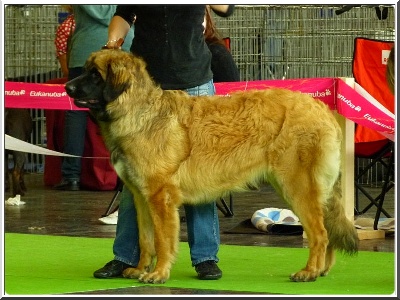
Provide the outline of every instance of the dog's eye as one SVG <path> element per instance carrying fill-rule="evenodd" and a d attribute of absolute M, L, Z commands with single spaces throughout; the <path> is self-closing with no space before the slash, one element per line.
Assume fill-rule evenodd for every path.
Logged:
<path fill-rule="evenodd" d="M 100 75 L 97 69 L 98 68 L 91 68 L 89 72 L 90 72 L 91 75 L 99 76 Z"/>
<path fill-rule="evenodd" d="M 93 80 L 97 80 L 102 79 L 101 74 L 99 72 L 96 68 L 92 68 L 90 71 L 90 74 Z"/>

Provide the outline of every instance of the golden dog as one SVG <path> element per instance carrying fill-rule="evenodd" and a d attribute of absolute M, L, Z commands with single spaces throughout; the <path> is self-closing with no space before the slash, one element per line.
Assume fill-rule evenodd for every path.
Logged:
<path fill-rule="evenodd" d="M 111 154 L 111 161 L 121 179 L 133 194 L 139 227 L 140 259 L 138 266 L 124 270 L 124 277 L 137 278 L 144 283 L 164 283 L 169 277 L 171 268 L 178 250 L 179 228 L 178 207 L 183 204 L 196 204 L 214 200 L 228 192 L 246 190 L 247 186 L 256 185 L 262 182 L 269 182 L 297 215 L 307 235 L 310 249 L 308 262 L 304 268 L 290 276 L 292 281 L 313 281 L 319 276 L 326 275 L 334 263 L 334 250 L 338 249 L 351 254 L 357 252 L 358 237 L 353 224 L 347 219 L 341 202 L 340 167 L 341 130 L 332 113 L 324 103 L 305 94 L 282 89 L 258 90 L 232 93 L 229 97 L 215 96 L 205 96 L 193 97 L 182 91 L 162 90 L 148 74 L 145 62 L 140 58 L 121 50 L 103 50 L 93 53 L 86 62 L 85 73 L 66 84 L 66 91 L 78 107 L 88 107 L 99 123 L 106 144 Z"/>

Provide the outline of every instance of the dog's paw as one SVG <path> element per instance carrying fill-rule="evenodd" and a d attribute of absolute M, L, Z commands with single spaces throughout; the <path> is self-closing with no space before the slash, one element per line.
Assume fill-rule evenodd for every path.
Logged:
<path fill-rule="evenodd" d="M 169 272 L 165 271 L 166 272 L 160 272 L 157 271 L 149 273 L 144 273 L 140 275 L 139 280 L 140 282 L 145 283 L 150 283 L 157 284 L 164 283 L 168 280 L 169 276 Z"/>
<path fill-rule="evenodd" d="M 329 272 L 330 271 L 323 271 L 320 276 L 323 277 L 327 276 Z"/>
<path fill-rule="evenodd" d="M 331 266 L 333 265 L 328 265 L 330 266 L 326 266 L 323 270 L 320 271 L 319 275 L 320 277 L 324 277 L 328 275 L 331 269 Z"/>
<path fill-rule="evenodd" d="M 128 278 L 136 279 L 140 277 L 141 274 L 145 273 L 145 270 L 143 270 L 136 268 L 126 268 L 123 272 L 123 277 Z"/>
<path fill-rule="evenodd" d="M 16 195 L 14 197 L 19 194 L 21 196 L 25 196 L 25 192 L 22 190 L 17 190 L 14 194 Z"/>
<path fill-rule="evenodd" d="M 290 280 L 294 282 L 309 282 L 317 280 L 318 274 L 317 272 L 313 272 L 302 270 L 298 272 L 290 275 Z"/>

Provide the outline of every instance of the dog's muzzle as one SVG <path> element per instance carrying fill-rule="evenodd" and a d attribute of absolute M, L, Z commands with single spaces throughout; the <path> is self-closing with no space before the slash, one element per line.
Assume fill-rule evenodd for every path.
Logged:
<path fill-rule="evenodd" d="M 69 81 L 65 85 L 65 89 L 69 97 L 74 98 L 74 104 L 79 107 L 86 108 L 94 108 L 98 106 L 99 101 L 99 97 L 102 97 L 102 88 L 103 87 L 99 86 L 99 82 L 93 79 L 93 78 L 89 73 L 85 72 L 85 73 Z"/>

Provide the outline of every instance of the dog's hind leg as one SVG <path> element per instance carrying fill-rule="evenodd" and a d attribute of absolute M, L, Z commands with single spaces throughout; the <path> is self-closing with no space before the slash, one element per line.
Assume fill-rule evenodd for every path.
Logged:
<path fill-rule="evenodd" d="M 149 200 L 149 205 L 151 216 L 154 224 L 155 250 L 156 248 L 157 261 L 153 272 L 141 275 L 139 279 L 141 282 L 148 283 L 165 283 L 170 275 L 170 270 L 175 259 L 178 250 L 179 234 L 179 219 L 178 208 L 180 204 L 179 201 L 178 191 L 173 185 L 163 187 L 154 195 Z"/>
<path fill-rule="evenodd" d="M 33 124 L 29 109 L 5 109 L 5 133 L 13 137 L 20 139 L 24 141 L 29 141 L 33 128 Z M 26 157 L 24 152 L 15 151 L 11 151 L 8 153 L 12 153 L 14 163 L 14 167 L 12 173 L 12 193 L 14 197 L 18 194 L 23 195 L 25 194 L 26 188 L 24 180 L 24 166 Z M 6 166 L 8 166 L 8 162 L 6 162 Z M 5 158 L 8 158 L 7 154 Z"/>
<path fill-rule="evenodd" d="M 286 173 L 284 184 L 279 184 L 282 191 L 282 195 L 289 204 L 295 213 L 299 218 L 305 232 L 306 232 L 309 245 L 309 257 L 305 268 L 289 276 L 292 281 L 314 281 L 324 271 L 326 250 L 328 243 L 328 236 L 327 231 L 324 226 L 323 194 L 317 183 L 313 182 L 309 169 L 301 168 L 294 168 L 290 172 L 290 174 Z M 289 184 L 285 182 L 297 182 L 300 184 Z"/>
<path fill-rule="evenodd" d="M 308 195 L 304 195 L 301 203 L 299 199 L 293 206 L 293 209 L 295 213 L 299 218 L 305 232 L 306 232 L 309 246 L 309 256 L 306 267 L 296 273 L 290 275 L 290 279 L 293 281 L 314 281 L 322 272 L 324 270 L 326 253 L 328 242 L 328 237 L 327 232 L 324 226 L 323 215 L 323 210 L 319 202 L 320 201 L 314 201 L 319 198 L 315 193 L 311 193 Z"/>
<path fill-rule="evenodd" d="M 328 275 L 329 272 L 332 267 L 335 263 L 336 258 L 334 246 L 328 244 L 326 255 L 325 263 L 325 267 L 322 273 L 321 272 L 321 276 L 325 276 Z"/>

